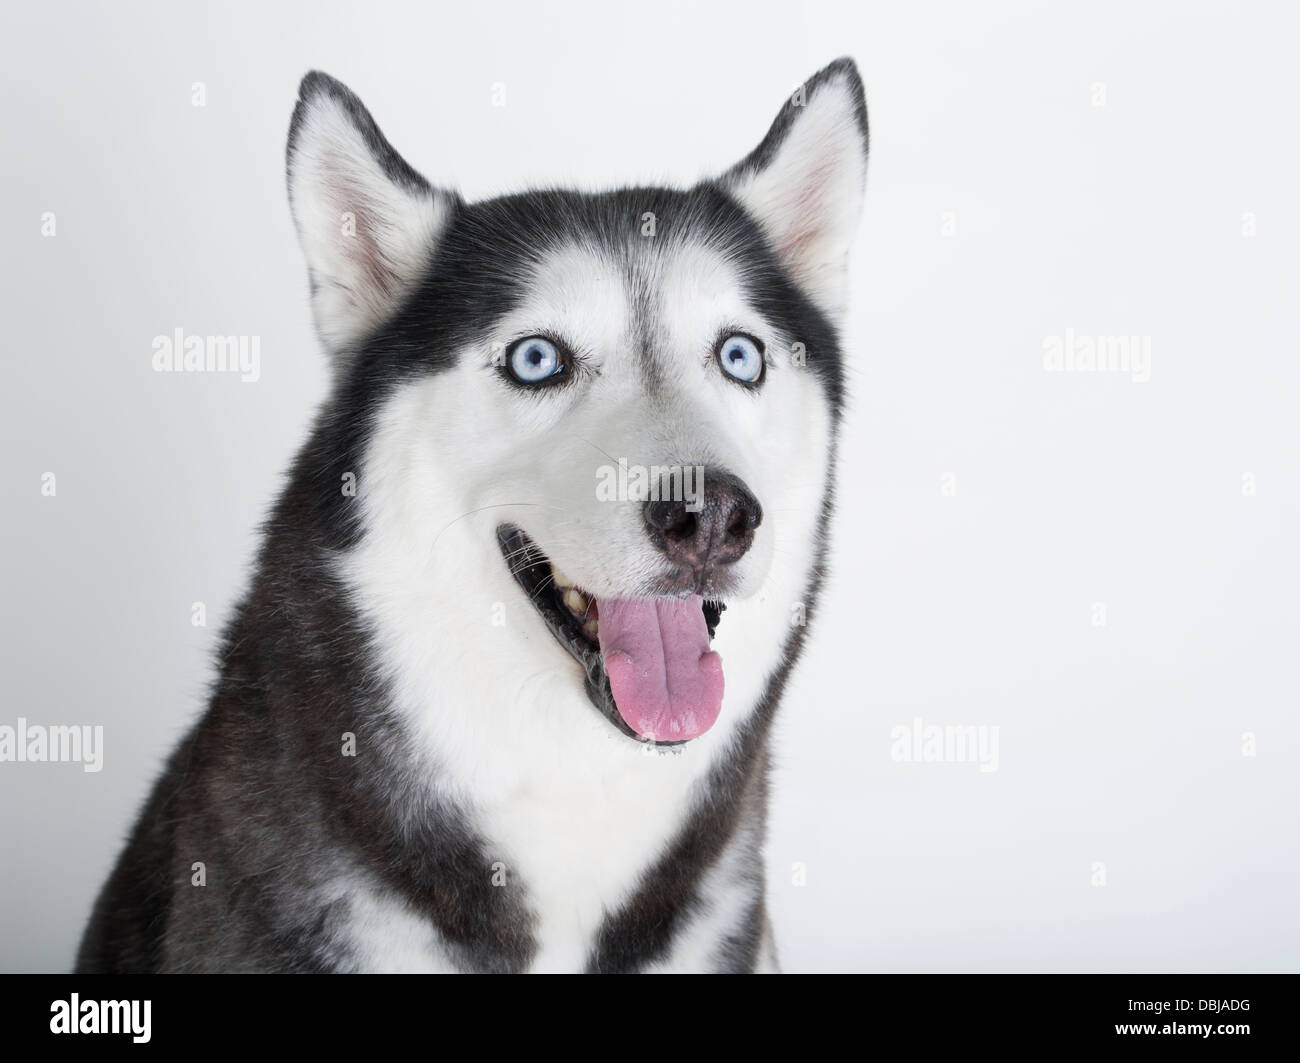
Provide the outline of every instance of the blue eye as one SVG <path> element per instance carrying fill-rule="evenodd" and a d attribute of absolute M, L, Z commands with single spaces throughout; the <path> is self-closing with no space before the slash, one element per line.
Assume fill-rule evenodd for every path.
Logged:
<path fill-rule="evenodd" d="M 507 365 L 510 375 L 521 384 L 540 384 L 564 372 L 565 362 L 556 344 L 542 337 L 533 336 L 523 339 L 515 343 L 508 352 Z"/>
<path fill-rule="evenodd" d="M 725 373 L 741 383 L 754 384 L 760 382 L 764 374 L 764 363 L 762 345 L 751 337 L 741 334 L 733 334 L 726 337 L 718 348 L 718 360 Z"/>

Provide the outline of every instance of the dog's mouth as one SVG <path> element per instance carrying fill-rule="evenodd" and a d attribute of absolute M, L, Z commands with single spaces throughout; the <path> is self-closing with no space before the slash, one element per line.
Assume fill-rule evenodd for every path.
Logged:
<path fill-rule="evenodd" d="M 511 572 L 556 639 L 584 669 L 586 690 L 595 707 L 623 733 L 639 740 L 672 746 L 697 737 L 714 725 L 720 712 L 724 686 L 720 656 L 709 648 L 725 605 L 694 595 L 687 597 L 596 598 L 572 583 L 518 526 L 502 525 L 497 529 L 498 542 Z"/>

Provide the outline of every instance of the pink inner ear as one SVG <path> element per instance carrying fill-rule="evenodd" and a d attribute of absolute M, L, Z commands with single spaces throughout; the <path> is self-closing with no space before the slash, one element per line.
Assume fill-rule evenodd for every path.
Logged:
<path fill-rule="evenodd" d="M 326 161 L 334 173 L 329 185 L 329 196 L 335 216 L 338 220 L 337 238 L 346 256 L 363 270 L 369 286 L 381 299 L 391 296 L 400 286 L 400 279 L 376 239 L 377 228 L 383 221 L 358 185 L 347 178 L 348 159 L 327 156 Z M 353 214 L 354 230 L 352 236 L 342 233 L 341 220 L 344 213 Z"/>
<path fill-rule="evenodd" d="M 797 271 L 807 268 L 811 247 L 823 234 L 826 220 L 824 216 L 826 191 L 836 169 L 833 162 L 825 160 L 808 171 L 807 178 L 797 185 L 782 214 L 790 220 L 778 241 L 778 254 Z"/>

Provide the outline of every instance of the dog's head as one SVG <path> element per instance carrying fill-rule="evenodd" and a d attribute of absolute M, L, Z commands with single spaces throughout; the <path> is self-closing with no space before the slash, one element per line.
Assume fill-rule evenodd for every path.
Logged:
<path fill-rule="evenodd" d="M 674 743 L 711 728 L 723 701 L 722 655 L 728 657 L 728 700 L 747 697 L 778 664 L 790 625 L 803 622 L 827 514 L 835 430 L 843 385 L 835 325 L 845 305 L 846 259 L 860 210 L 867 153 L 866 111 L 853 62 L 841 59 L 799 87 L 756 150 L 720 177 L 684 191 L 643 187 L 602 194 L 544 190 L 475 203 L 430 185 L 394 151 L 357 98 L 339 82 L 315 72 L 303 80 L 288 145 L 289 197 L 310 270 L 314 317 L 336 368 L 338 416 L 365 421 L 355 522 L 387 573 L 368 577 L 390 601 L 434 585 L 443 590 L 438 623 L 465 626 L 479 594 L 526 609 L 530 634 L 542 623 L 554 638 L 531 639 L 529 668 L 564 669 L 621 731 L 643 739 Z M 466 614 L 446 610 L 446 581 L 459 581 Z M 734 674 L 733 652 L 752 676 Z"/>

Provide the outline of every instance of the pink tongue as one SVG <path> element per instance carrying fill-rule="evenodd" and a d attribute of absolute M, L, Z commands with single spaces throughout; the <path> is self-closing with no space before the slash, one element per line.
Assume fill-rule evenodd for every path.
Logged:
<path fill-rule="evenodd" d="M 685 599 L 645 598 L 598 600 L 599 641 L 605 667 L 618 711 L 629 727 L 641 736 L 661 741 L 687 740 L 703 734 L 714 724 L 720 712 L 724 683 L 720 656 L 711 650 L 700 595 Z"/>

